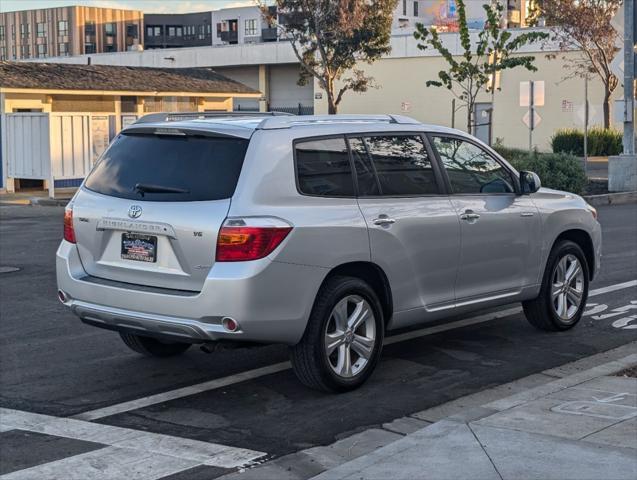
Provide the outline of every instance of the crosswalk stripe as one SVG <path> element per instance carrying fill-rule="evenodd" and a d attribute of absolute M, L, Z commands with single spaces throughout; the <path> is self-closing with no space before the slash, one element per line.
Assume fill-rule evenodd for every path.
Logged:
<path fill-rule="evenodd" d="M 158 455 L 166 455 L 202 464 L 224 468 L 233 468 L 243 466 L 265 455 L 265 453 L 246 449 L 217 444 L 115 426 L 99 424 L 70 418 L 63 418 L 26 412 L 4 408 L 0 408 L 0 425 L 4 428 L 12 428 L 84 441 L 97 443 L 120 448 L 127 451 L 146 452 L 151 452 Z"/>

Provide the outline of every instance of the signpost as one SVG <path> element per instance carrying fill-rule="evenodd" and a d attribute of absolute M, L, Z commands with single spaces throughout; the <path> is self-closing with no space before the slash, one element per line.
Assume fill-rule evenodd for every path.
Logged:
<path fill-rule="evenodd" d="M 520 106 L 524 106 L 528 107 L 528 110 L 523 117 L 523 121 L 529 130 L 529 151 L 532 151 L 533 147 L 532 139 L 533 131 L 539 124 L 541 122 L 541 118 L 534 107 L 539 106 L 543 106 L 545 102 L 545 98 L 544 81 L 525 81 L 520 83 Z"/>

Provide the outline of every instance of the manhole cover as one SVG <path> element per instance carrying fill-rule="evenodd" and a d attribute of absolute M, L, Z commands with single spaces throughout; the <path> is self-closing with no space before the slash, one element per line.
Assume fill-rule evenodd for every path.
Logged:
<path fill-rule="evenodd" d="M 0 273 L 9 273 L 16 272 L 20 270 L 21 269 L 17 267 L 5 266 L 0 266 Z"/>

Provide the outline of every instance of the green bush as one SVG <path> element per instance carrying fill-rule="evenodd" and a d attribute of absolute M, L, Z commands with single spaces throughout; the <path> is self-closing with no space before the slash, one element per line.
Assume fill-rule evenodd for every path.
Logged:
<path fill-rule="evenodd" d="M 575 155 L 564 153 L 542 153 L 535 151 L 531 153 L 518 149 L 507 148 L 497 143 L 494 147 L 496 151 L 506 159 L 519 171 L 525 170 L 537 173 L 541 180 L 544 187 L 581 194 L 587 183 L 587 179 L 581 161 Z"/>
<path fill-rule="evenodd" d="M 588 133 L 588 155 L 593 156 L 602 156 L 617 155 L 621 153 L 622 149 L 622 133 L 616 130 L 599 128 L 591 128 Z M 556 153 L 562 152 L 567 153 L 571 153 L 578 156 L 584 156 L 584 135 L 583 131 L 575 129 L 560 129 L 554 134 L 551 140 L 552 151 Z"/>

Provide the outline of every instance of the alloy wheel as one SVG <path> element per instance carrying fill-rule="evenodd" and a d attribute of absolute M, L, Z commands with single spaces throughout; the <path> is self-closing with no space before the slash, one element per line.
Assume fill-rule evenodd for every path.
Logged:
<path fill-rule="evenodd" d="M 579 260 L 575 255 L 567 254 L 558 261 L 555 267 L 552 278 L 551 299 L 551 303 L 554 311 L 562 321 L 569 322 L 574 318 L 580 307 L 583 299 L 585 283 L 583 270 Z"/>
<path fill-rule="evenodd" d="M 357 295 L 348 295 L 339 301 L 332 310 L 326 326 L 324 346 L 328 362 L 333 371 L 342 378 L 353 378 L 363 370 L 372 357 L 376 344 L 377 337 L 375 317 L 371 306 L 365 299 Z"/>

